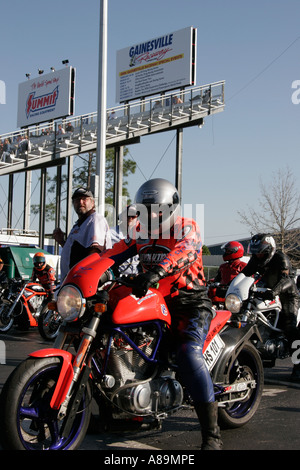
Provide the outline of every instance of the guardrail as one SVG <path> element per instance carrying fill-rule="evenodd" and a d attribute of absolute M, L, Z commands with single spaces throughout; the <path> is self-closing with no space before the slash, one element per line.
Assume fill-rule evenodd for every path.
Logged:
<path fill-rule="evenodd" d="M 106 136 L 107 145 L 115 143 L 142 135 L 177 126 L 223 110 L 225 105 L 224 96 L 225 81 L 215 83 L 164 94 L 150 98 L 124 104 L 124 105 L 107 109 Z M 10 133 L 0 135 L 0 171 L 2 175 L 6 168 L 14 166 L 24 167 L 38 159 L 44 160 L 46 156 L 52 159 L 89 151 L 96 148 L 97 140 L 97 112 L 31 127 Z"/>

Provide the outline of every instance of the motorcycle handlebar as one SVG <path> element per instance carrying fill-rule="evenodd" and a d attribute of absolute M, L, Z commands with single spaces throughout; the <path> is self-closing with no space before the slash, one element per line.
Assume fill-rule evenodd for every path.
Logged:
<path fill-rule="evenodd" d="M 132 287 L 134 286 L 134 282 L 135 276 L 129 275 L 125 275 L 115 279 L 115 281 L 127 287 Z"/>

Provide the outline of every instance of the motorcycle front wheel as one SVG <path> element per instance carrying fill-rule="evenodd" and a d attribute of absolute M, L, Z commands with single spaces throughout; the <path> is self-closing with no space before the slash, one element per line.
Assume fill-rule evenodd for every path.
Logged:
<path fill-rule="evenodd" d="M 3 303 L 0 308 L 0 333 L 9 331 L 12 327 L 14 322 L 14 316 L 12 315 L 8 315 L 11 308 L 11 304 L 9 303 Z"/>
<path fill-rule="evenodd" d="M 237 396 L 235 401 L 224 406 L 219 406 L 218 411 L 219 423 L 222 428 L 237 428 L 243 426 L 251 420 L 258 408 L 261 400 L 264 382 L 264 376 L 263 365 L 259 353 L 253 344 L 249 343 L 245 343 L 238 355 L 231 368 L 227 371 L 227 364 L 224 364 L 224 375 L 228 377 L 226 381 L 228 384 L 239 383 L 241 388 L 240 398 Z M 255 386 L 246 392 L 243 389 L 243 383 L 250 381 L 255 382 Z"/>
<path fill-rule="evenodd" d="M 62 323 L 62 319 L 59 313 L 53 310 L 49 310 L 46 304 L 42 309 L 38 319 L 38 329 L 40 334 L 44 339 L 52 341 L 58 336 L 59 328 Z"/>
<path fill-rule="evenodd" d="M 62 437 L 63 420 L 58 419 L 58 411 L 51 408 L 50 403 L 59 375 L 61 364 L 59 358 L 28 358 L 17 367 L 9 377 L 3 388 L 0 399 L 0 420 L 1 424 L 0 435 L 0 440 L 4 450 L 73 450 L 78 448 L 85 436 L 90 419 L 91 409 L 91 397 L 90 386 L 86 387 L 81 403 L 68 437 Z"/>

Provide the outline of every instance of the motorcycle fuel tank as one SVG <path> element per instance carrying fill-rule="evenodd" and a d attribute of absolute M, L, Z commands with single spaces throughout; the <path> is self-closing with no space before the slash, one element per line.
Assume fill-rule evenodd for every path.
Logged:
<path fill-rule="evenodd" d="M 131 289 L 124 286 L 121 286 L 110 292 L 110 304 L 114 310 L 112 317 L 112 321 L 117 324 L 123 324 L 134 323 L 153 320 L 160 320 L 165 322 L 170 325 L 171 323 L 171 318 L 170 313 L 164 301 L 164 299 L 160 292 L 155 289 L 151 288 L 144 297 L 139 298 L 131 294 Z"/>

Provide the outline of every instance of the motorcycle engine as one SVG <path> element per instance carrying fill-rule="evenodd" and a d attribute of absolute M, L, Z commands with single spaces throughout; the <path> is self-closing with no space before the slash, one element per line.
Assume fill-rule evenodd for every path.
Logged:
<path fill-rule="evenodd" d="M 179 406 L 183 400 L 183 391 L 181 385 L 174 377 L 174 372 L 170 371 L 165 371 L 158 374 L 155 366 L 136 351 L 123 335 L 119 334 L 114 337 L 108 365 L 106 380 L 106 392 L 110 399 L 122 409 L 131 413 L 144 414 L 150 414 L 157 411 L 170 409 Z M 158 338 L 158 333 L 156 325 L 150 325 L 146 328 L 137 328 L 127 329 L 126 334 L 130 341 L 132 341 L 146 357 L 150 357 L 155 350 Z"/>
<path fill-rule="evenodd" d="M 123 390 L 120 391 L 118 398 L 118 403 L 121 408 L 132 413 L 144 414 L 148 414 L 152 412 L 164 410 L 169 410 L 182 404 L 183 396 L 183 391 L 180 383 L 170 376 L 168 377 L 160 377 L 149 382 L 144 383 L 127 387 Z"/>
<path fill-rule="evenodd" d="M 36 295 L 29 300 L 29 304 L 31 312 L 38 312 L 43 302 L 44 297 Z"/>

